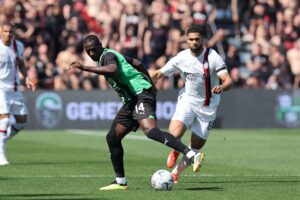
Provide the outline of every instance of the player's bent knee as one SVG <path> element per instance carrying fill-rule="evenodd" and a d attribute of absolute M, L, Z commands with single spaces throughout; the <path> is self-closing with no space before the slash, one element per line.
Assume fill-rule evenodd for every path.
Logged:
<path fill-rule="evenodd" d="M 109 131 L 106 136 L 106 140 L 108 144 L 113 143 L 113 142 L 115 138 L 113 134 Z"/>
<path fill-rule="evenodd" d="M 115 129 L 111 130 L 108 132 L 106 136 L 106 140 L 108 144 L 115 144 L 120 142 L 120 141 L 116 136 L 116 134 L 114 130 Z"/>

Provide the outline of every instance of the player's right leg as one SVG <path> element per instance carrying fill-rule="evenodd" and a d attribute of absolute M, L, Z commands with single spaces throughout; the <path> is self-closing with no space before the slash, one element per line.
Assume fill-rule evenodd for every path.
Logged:
<path fill-rule="evenodd" d="M 6 157 L 6 138 L 7 131 L 9 124 L 9 120 L 10 106 L 11 108 L 10 101 L 10 97 L 6 91 L 0 90 L 0 164 L 1 166 L 9 164 Z"/>
<path fill-rule="evenodd" d="M 176 138 L 180 139 L 184 134 L 186 130 L 186 126 L 185 125 L 182 121 L 178 120 L 171 120 L 169 127 L 169 133 L 173 135 Z M 170 153 L 167 159 L 167 167 L 169 168 L 173 168 L 176 163 L 177 160 L 180 154 L 181 153 L 173 149 Z"/>
<path fill-rule="evenodd" d="M 6 154 L 6 142 L 5 140 L 7 131 L 9 124 L 9 115 L 7 114 L 0 114 L 0 166 L 8 165 L 10 163 L 7 161 Z"/>
<path fill-rule="evenodd" d="M 196 152 L 198 152 L 200 151 L 205 144 L 208 136 L 208 132 L 207 128 L 204 128 L 205 127 L 209 125 L 209 123 L 204 123 L 204 126 L 202 123 L 202 127 L 201 127 L 199 122 L 195 122 L 192 126 L 193 134 L 192 132 L 190 144 L 191 144 L 191 149 Z M 192 162 L 185 156 L 184 156 L 176 167 L 171 172 L 174 178 L 174 180 L 177 179 L 177 183 L 180 174 L 182 171 L 192 164 Z M 198 153 L 196 158 L 195 156 L 194 160 L 195 159 L 198 161 L 194 161 L 193 168 L 194 172 L 196 169 L 197 171 L 200 169 L 204 159 L 205 155 L 202 153 Z M 204 133 L 203 132 L 204 129 L 205 130 Z"/>
<path fill-rule="evenodd" d="M 126 111 L 125 107 L 123 106 L 117 115 L 111 126 L 111 127 L 106 137 L 107 143 L 109 148 L 111 159 L 112 164 L 115 172 L 116 177 L 114 181 L 106 186 L 99 188 L 99 190 L 127 190 L 128 188 L 127 181 L 125 175 L 123 158 L 124 152 L 123 147 L 121 142 L 124 137 L 131 131 L 135 131 L 138 127 L 130 117 Z"/>

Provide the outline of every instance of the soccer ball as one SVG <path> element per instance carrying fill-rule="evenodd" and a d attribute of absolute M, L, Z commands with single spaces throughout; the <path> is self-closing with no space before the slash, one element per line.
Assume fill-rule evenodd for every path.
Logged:
<path fill-rule="evenodd" d="M 171 190 L 174 185 L 174 182 L 172 174 L 169 171 L 165 170 L 158 170 L 152 175 L 151 182 L 152 187 L 156 190 L 162 190 L 164 191 Z"/>

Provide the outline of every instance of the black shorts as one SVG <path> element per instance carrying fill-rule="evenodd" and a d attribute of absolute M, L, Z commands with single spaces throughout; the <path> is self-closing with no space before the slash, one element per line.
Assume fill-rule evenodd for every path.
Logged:
<path fill-rule="evenodd" d="M 132 131 L 136 131 L 139 127 L 139 121 L 146 118 L 152 118 L 156 119 L 156 95 L 152 88 L 145 90 L 140 94 L 133 98 L 134 99 L 127 104 L 122 106 L 118 113 L 117 114 L 114 120 L 114 122 L 119 123 L 132 130 Z"/>

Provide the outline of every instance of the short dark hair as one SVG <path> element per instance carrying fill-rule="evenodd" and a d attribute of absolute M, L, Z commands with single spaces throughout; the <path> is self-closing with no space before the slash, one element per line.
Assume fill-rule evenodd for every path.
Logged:
<path fill-rule="evenodd" d="M 14 24 L 8 21 L 6 21 L 2 23 L 1 22 L 0 27 L 7 26 L 14 28 Z"/>
<path fill-rule="evenodd" d="M 99 45 L 102 46 L 102 44 L 96 35 L 91 34 L 86 36 L 85 37 L 83 41 L 84 45 L 85 44 L 89 42 L 93 42 L 95 45 Z"/>
<path fill-rule="evenodd" d="M 204 35 L 203 28 L 201 26 L 197 25 L 192 25 L 192 26 L 188 28 L 187 32 L 187 36 L 189 33 L 201 33 L 199 34 Z"/>

